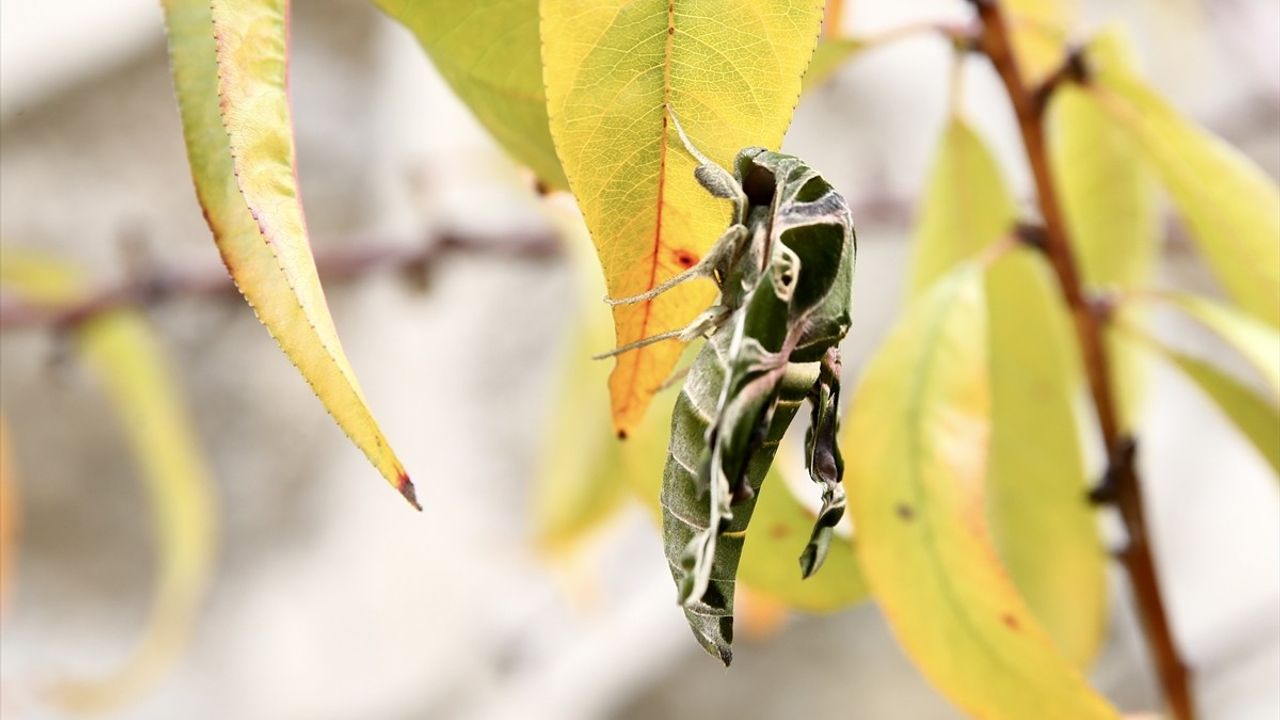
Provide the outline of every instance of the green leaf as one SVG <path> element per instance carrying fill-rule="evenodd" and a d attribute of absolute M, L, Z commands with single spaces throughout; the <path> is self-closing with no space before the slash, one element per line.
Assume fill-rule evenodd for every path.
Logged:
<path fill-rule="evenodd" d="M 184 651 L 212 578 L 216 548 L 217 504 L 202 453 L 166 353 L 143 318 L 135 311 L 117 310 L 93 316 L 74 328 L 77 351 L 98 375 L 120 419 L 139 467 L 150 504 L 157 568 L 152 607 L 145 632 L 128 660 L 99 679 L 63 679 L 48 689 L 50 699 L 66 711 L 100 713 L 119 708 L 141 697 L 163 677 Z M 43 256 L 6 251 L 0 269 L 0 286 L 29 302 L 68 301 L 83 296 L 80 274 Z"/>
<path fill-rule="evenodd" d="M 1188 122 L 1141 80 L 1124 60 L 1121 40 L 1114 32 L 1098 37 L 1089 47 L 1088 56 L 1094 77 L 1087 88 L 1114 120 L 1131 135 L 1170 193 L 1206 261 L 1235 304 L 1274 327 L 1280 327 L 1280 209 L 1280 187 L 1244 155 L 1224 141 Z"/>
<path fill-rule="evenodd" d="M 1071 21 L 1075 13 L 1076 0 L 1004 0 L 1005 12 L 1009 19 L 1014 51 L 1022 71 L 1023 78 L 1029 86 L 1039 83 L 1062 63 L 1066 55 Z"/>
<path fill-rule="evenodd" d="M 669 120 L 668 106 L 674 110 L 693 142 L 712 160 L 727 166 L 740 149 L 751 144 L 777 149 L 799 95 L 801 80 L 815 45 L 822 16 L 822 1 L 750 0 L 590 0 L 544 0 L 541 4 L 544 70 L 552 137 L 600 257 L 610 295 L 620 297 L 642 293 L 696 262 L 729 225 L 730 203 L 711 197 L 694 179 L 695 160 L 683 149 Z M 681 345 L 674 339 L 619 356 L 610 382 L 614 423 L 618 430 L 629 432 L 640 422 L 651 399 L 681 355 Z M 648 302 L 615 307 L 618 345 L 684 326 L 711 303 L 716 291 L 711 282 L 689 283 Z"/>
<path fill-rule="evenodd" d="M 286 85 L 288 48 L 287 3 L 283 0 L 215 0 L 212 9 L 208 0 L 164 0 L 171 66 L 196 193 L 223 260 L 240 291 L 290 360 L 294 363 L 340 427 L 391 484 L 416 506 L 413 486 L 368 409 L 334 327 L 312 257 L 296 180 L 295 153 Z"/>
<path fill-rule="evenodd" d="M 1069 84 L 1056 90 L 1049 108 L 1050 148 L 1053 168 L 1071 242 L 1085 282 L 1094 287 L 1128 289 L 1148 286 L 1158 259 L 1159 230 L 1155 188 L 1139 150 L 1127 132 L 1118 127 L 1090 93 Z M 1124 427 L 1133 428 L 1144 392 L 1145 376 L 1142 356 L 1108 340 L 1107 347 Z M 1130 314 L 1129 321 L 1141 324 L 1141 314 Z"/>
<path fill-rule="evenodd" d="M 1246 360 L 1265 383 L 1275 402 L 1280 403 L 1280 331 L 1230 307 L 1203 297 L 1179 293 L 1164 293 L 1155 296 L 1179 309 L 1211 331 Z"/>
<path fill-rule="evenodd" d="M 416 37 L 446 81 L 494 137 L 516 160 L 530 167 L 542 182 L 559 189 L 568 187 L 555 151 L 548 125 L 540 53 L 538 0 L 373 0 L 381 10 L 407 27 Z"/>
<path fill-rule="evenodd" d="M 1055 646 L 1004 573 L 986 531 L 983 491 L 992 412 L 987 349 L 987 312 L 980 266 L 964 264 L 913 304 L 868 365 L 852 404 L 853 410 L 842 435 L 848 486 L 862 565 L 873 592 L 904 648 L 933 684 L 968 714 L 980 717 L 1094 718 L 1117 715 Z"/>
<path fill-rule="evenodd" d="M 987 515 L 1000 556 L 1024 599 L 1069 658 L 1084 667 L 1092 660 L 1102 639 L 1106 619 L 1105 562 L 1092 509 L 1085 502 L 1086 482 L 1073 399 L 1080 382 L 1079 368 L 1072 360 L 1078 352 L 1052 279 L 1026 250 L 999 259 L 987 275 L 992 437 L 987 477 Z M 943 135 L 916 230 L 911 277 L 912 298 L 919 298 L 943 275 L 1007 235 L 1017 211 L 996 162 L 979 136 L 955 118 Z M 1027 438 L 1027 428 L 1037 428 L 1034 439 Z"/>
<path fill-rule="evenodd" d="M 1136 340 L 1156 352 L 1177 368 L 1209 397 L 1257 450 L 1280 478 L 1280 408 L 1264 399 L 1247 386 L 1208 362 L 1175 350 L 1146 334 L 1133 330 L 1131 326 L 1120 325 L 1132 342 Z"/>

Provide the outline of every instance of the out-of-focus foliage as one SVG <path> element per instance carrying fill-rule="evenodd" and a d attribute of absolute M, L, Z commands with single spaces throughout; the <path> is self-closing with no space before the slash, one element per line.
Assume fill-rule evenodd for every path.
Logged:
<path fill-rule="evenodd" d="M 378 7 L 412 31 L 432 59 L 439 72 L 492 135 L 518 161 L 529 166 L 543 182 L 554 188 L 568 187 L 554 149 L 548 125 L 540 56 L 538 0 L 373 0 Z"/>
<path fill-rule="evenodd" d="M 157 571 L 151 612 L 144 634 L 129 658 L 109 674 L 93 680 L 63 679 L 48 689 L 50 701 L 65 709 L 80 712 L 103 712 L 123 706 L 144 694 L 166 673 L 185 648 L 211 579 L 216 545 L 216 502 L 200 448 L 182 400 L 182 392 L 162 349 L 144 318 L 132 310 L 114 310 L 93 315 L 74 328 L 75 349 L 99 378 L 118 415 L 137 463 L 150 503 Z M 6 250 L 0 265 L 0 290 L 31 304 L 66 302 L 81 296 L 85 289 L 80 275 L 72 269 L 45 257 Z"/>
<path fill-rule="evenodd" d="M 1138 150 L 1127 133 L 1116 126 L 1090 93 L 1069 84 L 1056 91 L 1047 112 L 1052 166 L 1073 248 L 1085 283 L 1105 292 L 1147 287 L 1153 278 L 1159 249 L 1158 238 L 1159 228 L 1155 188 Z M 1123 427 L 1134 428 L 1145 387 L 1144 358 L 1107 338 L 1107 346 Z M 1141 323 L 1144 318 L 1137 308 L 1126 307 L 1123 311 L 1130 322 Z"/>
<path fill-rule="evenodd" d="M 171 66 L 197 195 L 226 266 L 247 301 L 341 427 L 392 485 L 416 505 L 413 486 L 369 411 L 340 343 L 320 284 L 311 251 L 296 180 L 295 152 L 287 93 L 287 2 L 246 0 L 196 0 L 164 0 Z"/>
<path fill-rule="evenodd" d="M 1169 293 L 1156 296 L 1169 303 L 1211 331 L 1249 363 L 1264 382 L 1272 402 L 1280 404 L 1280 331 L 1228 306 L 1203 297 L 1179 293 Z"/>
<path fill-rule="evenodd" d="M 618 298 L 642 293 L 697 262 L 728 225 L 730 204 L 710 196 L 693 178 L 696 160 L 683 149 L 669 120 L 668 107 L 677 114 L 688 136 L 709 158 L 728 168 L 737 151 L 752 144 L 777 149 L 799 95 L 801 78 L 813 52 L 822 16 L 821 1 L 713 0 L 689 4 L 655 0 L 625 3 L 543 0 L 542 11 L 543 60 L 552 138 L 599 254 L 610 294 Z M 671 340 L 619 356 L 610 381 L 615 427 L 629 433 L 641 420 L 653 394 L 666 379 L 683 351 L 679 343 Z M 614 308 L 618 345 L 684 326 L 711 303 L 715 288 L 709 283 L 690 283 L 650 301 Z"/>
<path fill-rule="evenodd" d="M 1075 0 L 1004 0 L 1006 15 L 1010 20 L 1014 51 L 1022 70 L 1023 80 L 1029 85 L 1036 85 L 1060 65 L 1065 55 L 1071 23 L 1075 14 Z"/>
<path fill-rule="evenodd" d="M 1185 120 L 1135 73 L 1126 61 L 1123 40 L 1113 31 L 1097 38 L 1088 46 L 1087 57 L 1092 76 L 1087 88 L 1116 124 L 1130 135 L 1171 195 L 1201 253 L 1232 300 L 1243 309 L 1271 325 L 1280 327 L 1280 222 L 1280 189 L 1262 170 L 1227 143 Z"/>
<path fill-rule="evenodd" d="M 963 710 L 978 717 L 1113 718 L 1117 714 L 1088 685 L 1028 609 L 1003 570 L 987 532 L 985 490 L 992 412 L 987 310 L 982 265 L 968 262 L 954 270 L 915 302 L 871 360 L 859 384 L 851 415 L 842 434 L 850 498 L 862 564 L 873 593 L 906 650 L 929 679 Z"/>
<path fill-rule="evenodd" d="M 1104 560 L 1092 509 L 1085 501 L 1085 478 L 1074 402 L 1080 379 L 1075 344 L 1051 279 L 1039 262 L 1024 249 L 998 260 L 986 277 L 992 432 L 986 481 L 988 520 L 1002 560 L 1027 604 L 1064 652 L 1081 666 L 1089 665 L 1102 639 L 1106 614 Z M 920 298 L 938 278 L 1011 234 L 1017 210 L 995 161 L 980 138 L 957 118 L 944 131 L 915 233 L 911 271 L 911 298 Z M 1036 428 L 1036 441 L 1028 441 L 1026 428 Z"/>

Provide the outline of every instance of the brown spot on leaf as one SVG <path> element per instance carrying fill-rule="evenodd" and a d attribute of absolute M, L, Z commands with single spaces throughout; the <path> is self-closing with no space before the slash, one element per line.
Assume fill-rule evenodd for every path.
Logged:
<path fill-rule="evenodd" d="M 617 438 L 620 440 L 626 440 L 628 437 L 628 432 L 624 429 L 617 429 Z"/>
<path fill-rule="evenodd" d="M 675 262 L 684 268 L 691 268 L 698 262 L 698 258 L 692 253 L 687 250 L 682 249 L 675 252 Z"/>
<path fill-rule="evenodd" d="M 782 539 L 788 536 L 790 532 L 789 527 L 782 523 L 777 523 L 772 526 L 769 531 L 770 537 L 774 539 Z"/>
<path fill-rule="evenodd" d="M 895 511 L 899 518 L 905 521 L 911 521 L 914 517 L 914 509 L 909 505 L 905 503 L 901 503 L 896 506 Z"/>
<path fill-rule="evenodd" d="M 1016 632 L 1020 630 L 1020 625 L 1016 617 L 1010 613 L 1005 613 L 1001 618 L 1002 623 L 1011 630 Z"/>

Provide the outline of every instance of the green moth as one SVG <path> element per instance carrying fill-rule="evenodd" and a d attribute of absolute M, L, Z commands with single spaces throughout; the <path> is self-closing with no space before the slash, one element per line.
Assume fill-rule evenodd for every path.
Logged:
<path fill-rule="evenodd" d="M 805 439 L 806 464 L 813 480 L 821 486 L 823 501 L 811 538 L 800 556 L 801 573 L 807 578 L 821 566 L 846 502 L 841 482 L 843 466 L 837 443 L 840 362 L 838 346 L 849 327 L 856 240 L 847 203 L 818 173 L 796 157 L 751 146 L 736 155 L 733 174 L 709 160 L 692 145 L 672 113 L 673 124 L 687 150 L 699 161 L 695 177 L 711 194 L 733 202 L 733 223 L 697 265 L 639 296 L 606 300 L 611 304 L 642 302 L 694 277 L 712 277 L 720 289 L 719 300 L 685 328 L 624 345 L 604 356 L 611 356 L 666 339 L 708 338 L 689 370 L 675 406 L 661 498 L 665 550 L 678 590 L 678 599 L 700 644 L 727 665 L 731 660 L 735 577 L 749 519 L 777 446 L 801 404 L 808 398 L 812 407 L 811 425 Z"/>

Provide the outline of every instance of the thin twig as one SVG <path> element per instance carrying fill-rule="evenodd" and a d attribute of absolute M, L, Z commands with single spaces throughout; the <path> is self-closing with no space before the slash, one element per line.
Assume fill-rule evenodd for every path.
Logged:
<path fill-rule="evenodd" d="M 68 328 L 101 313 L 127 307 L 150 306 L 176 297 L 235 295 L 235 287 L 223 267 L 218 266 L 198 270 L 157 272 L 134 277 L 118 285 L 91 292 L 67 302 L 53 303 L 33 303 L 0 293 L 0 330 L 38 327 Z M 551 234 L 535 234 L 518 238 L 441 233 L 431 235 L 416 246 L 372 245 L 354 242 L 351 248 L 316 254 L 317 271 L 325 282 L 341 282 L 363 277 L 377 271 L 395 270 L 424 275 L 445 256 L 465 254 L 540 259 L 556 257 L 563 252 L 559 239 Z"/>
<path fill-rule="evenodd" d="M 1042 113 L 1045 104 L 1043 94 L 1026 87 L 1011 45 L 1007 24 L 999 0 L 971 0 L 978 10 L 982 30 L 978 49 L 991 60 L 1012 102 L 1035 183 L 1040 211 L 1045 225 L 1044 250 L 1057 277 L 1063 295 L 1071 311 L 1108 460 L 1108 466 L 1102 494 L 1117 507 L 1128 533 L 1128 544 L 1119 555 L 1132 584 L 1150 648 L 1170 710 L 1178 720 L 1190 720 L 1195 716 L 1188 671 L 1174 644 L 1152 558 L 1146 525 L 1141 488 L 1134 459 L 1136 443 L 1119 425 L 1102 334 L 1103 317 L 1085 295 L 1071 248 L 1049 163 Z"/>

